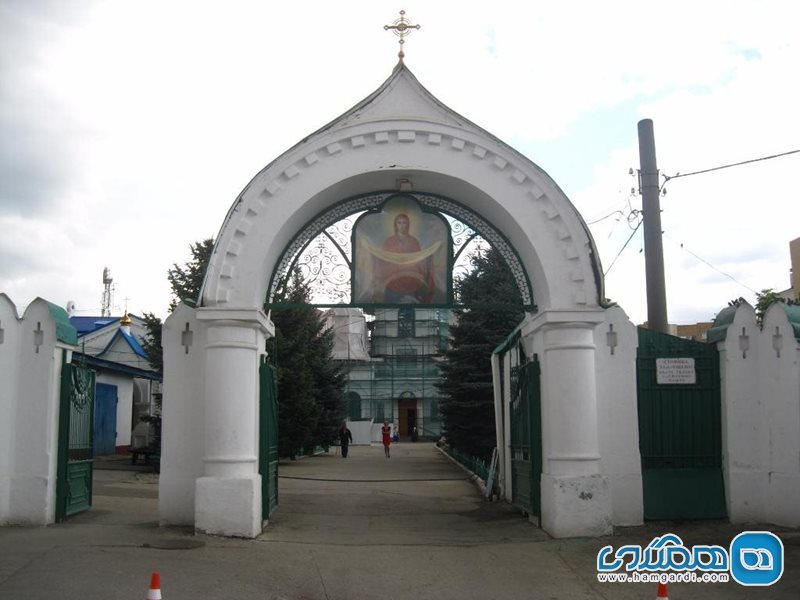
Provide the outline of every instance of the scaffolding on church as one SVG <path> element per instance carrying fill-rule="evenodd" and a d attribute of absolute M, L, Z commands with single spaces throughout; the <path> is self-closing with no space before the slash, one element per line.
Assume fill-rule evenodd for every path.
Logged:
<path fill-rule="evenodd" d="M 451 310 L 409 308 L 376 310 L 375 318 L 370 324 L 369 347 L 369 360 L 346 360 L 348 377 L 347 392 L 349 418 L 354 419 L 370 419 L 376 422 L 388 421 L 394 423 L 401 436 L 412 435 L 413 427 L 421 438 L 438 439 L 441 433 L 438 383 L 441 377 L 439 366 L 448 343 Z"/>
<path fill-rule="evenodd" d="M 523 295 L 525 306 L 533 306 L 529 282 L 519 258 L 506 239 L 479 215 L 446 198 L 432 194 L 381 192 L 351 198 L 336 204 L 312 219 L 287 247 L 271 278 L 267 307 L 280 306 L 281 302 L 273 304 L 297 274 L 307 286 L 316 307 L 325 309 L 335 334 L 334 359 L 345 363 L 348 376 L 346 390 L 349 418 L 392 422 L 402 436 L 414 431 L 424 438 L 437 439 L 441 436 L 440 393 L 436 384 L 441 380 L 440 366 L 449 343 L 449 331 L 455 309 L 464 308 L 452 288 L 452 280 L 472 270 L 472 255 L 491 247 L 497 249 L 506 261 Z M 436 289 L 447 289 L 447 303 L 413 304 L 354 301 L 354 274 L 357 263 L 354 248 L 359 220 L 380 213 L 389 202 L 400 202 L 421 214 L 438 214 L 446 223 L 450 258 L 448 282 Z"/>

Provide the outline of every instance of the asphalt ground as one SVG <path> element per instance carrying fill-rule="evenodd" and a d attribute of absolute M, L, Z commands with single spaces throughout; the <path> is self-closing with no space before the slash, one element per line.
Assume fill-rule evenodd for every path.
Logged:
<path fill-rule="evenodd" d="M 345 460 L 335 452 L 280 464 L 280 506 L 263 534 L 253 541 L 195 534 L 190 528 L 159 528 L 157 510 L 158 476 L 147 469 L 130 470 L 124 460 L 96 461 L 93 507 L 61 524 L 44 527 L 0 527 L 0 599 L 144 599 L 152 572 L 160 572 L 162 599 L 263 599 L 267 600 L 426 599 L 656 599 L 656 583 L 598 583 L 596 561 L 598 550 L 605 545 L 648 544 L 654 537 L 672 532 L 680 535 L 685 545 L 718 544 L 727 548 L 732 538 L 745 529 L 774 531 L 782 538 L 785 556 L 784 575 L 775 585 L 762 588 L 746 587 L 736 583 L 674 583 L 667 585 L 670 600 L 701 599 L 800 598 L 800 530 L 758 525 L 734 526 L 724 522 L 649 522 L 643 527 L 619 528 L 614 535 L 602 538 L 553 539 L 504 502 L 486 502 L 466 473 L 429 443 L 401 443 L 393 446 L 391 459 L 386 459 L 380 446 L 354 446 Z"/>

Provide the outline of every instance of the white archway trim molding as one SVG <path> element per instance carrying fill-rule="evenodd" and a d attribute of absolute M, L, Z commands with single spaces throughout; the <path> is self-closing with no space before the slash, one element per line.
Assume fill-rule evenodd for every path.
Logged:
<path fill-rule="evenodd" d="M 504 234 L 527 267 L 539 310 L 596 308 L 603 302 L 602 281 L 595 246 L 580 216 L 551 178 L 530 161 L 483 130 L 440 105 L 403 65 L 399 67 L 377 93 L 333 123 L 295 146 L 259 173 L 240 195 L 229 212 L 219 234 L 202 295 L 202 306 L 254 307 L 263 305 L 270 275 L 293 235 L 322 211 L 346 198 L 381 190 L 399 189 L 400 180 L 416 192 L 436 194 L 451 198 L 475 212 L 487 216 L 493 226 Z"/>

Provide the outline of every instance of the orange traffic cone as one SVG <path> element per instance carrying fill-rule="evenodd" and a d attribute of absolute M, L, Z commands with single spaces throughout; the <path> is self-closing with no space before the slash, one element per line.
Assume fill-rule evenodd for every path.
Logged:
<path fill-rule="evenodd" d="M 657 600 L 668 600 L 668 596 L 667 587 L 666 583 L 659 583 L 658 586 L 657 596 Z"/>
<path fill-rule="evenodd" d="M 160 574 L 157 572 L 153 572 L 151 576 L 150 587 L 145 600 L 162 600 L 161 591 L 160 578 Z"/>

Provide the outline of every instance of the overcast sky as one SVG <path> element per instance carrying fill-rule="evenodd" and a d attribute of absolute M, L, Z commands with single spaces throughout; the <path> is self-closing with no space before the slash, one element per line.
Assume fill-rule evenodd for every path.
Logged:
<path fill-rule="evenodd" d="M 79 314 L 100 314 L 103 267 L 110 267 L 115 286 L 114 313 L 151 311 L 164 318 L 169 298 L 166 269 L 189 258 L 189 244 L 216 235 L 233 200 L 259 170 L 297 142 L 351 107 L 380 86 L 397 63 L 397 37 L 382 29 L 404 8 L 410 21 L 423 25 L 405 43 L 406 63 L 422 84 L 445 104 L 507 142 L 549 173 L 589 223 L 606 271 L 606 296 L 620 303 L 635 323 L 647 319 L 641 228 L 614 262 L 632 231 L 627 217 L 642 204 L 629 169 L 638 169 L 637 121 L 650 117 L 654 122 L 658 164 L 662 174 L 675 175 L 800 149 L 800 52 L 799 43 L 800 3 L 794 1 L 640 1 L 576 2 L 364 1 L 354 2 L 0 0 L 0 288 L 22 309 L 37 295 L 60 305 L 75 300 Z M 729 300 L 741 296 L 754 303 L 754 290 L 789 288 L 789 241 L 800 236 L 800 153 L 668 182 L 662 203 L 669 320 L 679 324 L 711 319 Z"/>

